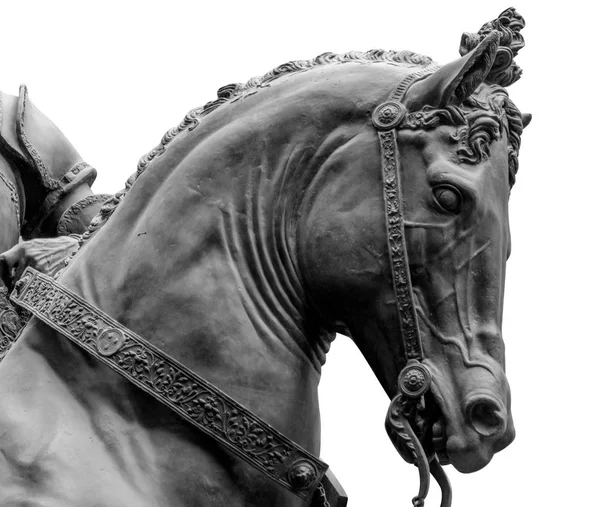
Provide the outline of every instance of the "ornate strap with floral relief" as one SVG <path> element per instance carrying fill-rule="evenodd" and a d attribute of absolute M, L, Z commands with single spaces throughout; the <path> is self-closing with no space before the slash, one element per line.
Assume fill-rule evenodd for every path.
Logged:
<path fill-rule="evenodd" d="M 293 442 L 220 390 L 138 335 L 51 278 L 28 267 L 15 287 L 10 297 L 13 302 L 25 309 L 163 404 L 200 430 L 214 439 L 258 470 L 303 499 L 308 499 L 320 484 L 328 466 Z"/>
<path fill-rule="evenodd" d="M 408 112 L 402 101 L 406 92 L 411 85 L 433 72 L 437 67 L 432 66 L 409 75 L 397 85 L 386 101 L 374 109 L 372 116 L 372 122 L 377 131 L 380 144 L 385 220 L 393 287 L 396 300 L 397 311 L 407 364 L 400 374 L 399 387 L 403 394 L 409 398 L 418 399 L 428 390 L 431 380 L 427 368 L 420 363 L 424 356 L 412 287 L 405 235 L 402 185 L 396 129 L 401 127 L 407 116 Z"/>

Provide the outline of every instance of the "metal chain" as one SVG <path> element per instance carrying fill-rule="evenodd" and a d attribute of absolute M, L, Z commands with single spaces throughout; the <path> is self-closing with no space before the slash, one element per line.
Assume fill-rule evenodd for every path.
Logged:
<path fill-rule="evenodd" d="M 331 507 L 330 503 L 328 502 L 326 494 L 325 489 L 322 483 L 320 483 L 318 487 L 318 490 L 320 494 L 322 499 L 322 503 L 323 507 Z"/>

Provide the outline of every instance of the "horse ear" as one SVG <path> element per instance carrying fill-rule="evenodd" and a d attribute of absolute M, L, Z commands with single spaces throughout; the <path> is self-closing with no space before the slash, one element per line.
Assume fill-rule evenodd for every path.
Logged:
<path fill-rule="evenodd" d="M 421 109 L 425 106 L 436 108 L 460 104 L 468 98 L 484 80 L 489 72 L 493 67 L 501 35 L 497 31 L 493 31 L 476 46 L 474 50 L 460 58 L 444 66 L 426 78 L 416 82 L 407 91 L 403 102 L 409 111 L 416 111 Z"/>
<path fill-rule="evenodd" d="M 526 128 L 530 123 L 532 119 L 532 115 L 528 113 L 524 113 L 523 112 L 522 117 L 523 128 Z"/>

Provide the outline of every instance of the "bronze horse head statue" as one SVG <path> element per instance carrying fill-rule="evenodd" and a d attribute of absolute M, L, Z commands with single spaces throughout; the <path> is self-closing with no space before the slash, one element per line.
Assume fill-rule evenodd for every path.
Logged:
<path fill-rule="evenodd" d="M 280 459 L 269 438 L 249 432 L 247 420 L 218 396 L 199 393 L 198 385 L 178 381 L 170 365 L 182 364 L 222 390 L 308 452 L 319 455 L 319 421 L 317 388 L 326 353 L 337 331 L 352 337 L 392 401 L 387 428 L 402 457 L 423 467 L 428 461 L 443 484 L 439 462 L 469 473 L 483 467 L 514 438 L 501 329 L 506 259 L 511 251 L 507 201 L 517 170 L 517 158 L 524 119 L 494 76 L 519 76 L 511 59 L 497 59 L 497 54 L 516 53 L 520 17 L 511 9 L 478 35 L 463 38 L 464 57 L 438 68 L 429 58 L 408 52 L 378 51 L 337 55 L 327 53 L 309 61 L 291 62 L 247 83 L 221 88 L 217 100 L 190 112 L 141 162 L 124 190 L 105 203 L 58 282 L 44 281 L 31 293 L 32 274 L 27 274 L 14 291 L 35 316 L 0 366 L 0 498 L 3 504 L 52 500 L 61 505 L 132 506 L 301 506 L 309 499 L 295 496 L 240 460 L 238 455 L 192 427 L 163 405 L 177 402 L 200 423 L 220 430 L 227 444 L 262 457 L 264 468 Z M 90 356 L 85 347 L 93 341 L 98 350 Z M 156 367 L 160 349 L 168 353 Z M 423 504 L 423 487 L 414 505 Z"/>

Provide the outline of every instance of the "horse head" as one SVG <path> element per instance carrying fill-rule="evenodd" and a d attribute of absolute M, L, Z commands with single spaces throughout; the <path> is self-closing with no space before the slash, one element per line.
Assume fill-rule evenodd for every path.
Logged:
<path fill-rule="evenodd" d="M 517 156 L 523 127 L 530 119 L 521 115 L 501 86 L 485 80 L 495 66 L 501 34 L 492 29 L 463 57 L 436 70 L 413 71 L 399 78 L 395 98 L 400 97 L 404 108 L 395 130 L 404 209 L 405 243 L 422 350 L 422 363 L 431 379 L 431 390 L 406 413 L 430 461 L 436 454 L 442 463 L 450 463 L 462 473 L 481 469 L 514 438 L 509 384 L 506 377 L 502 325 L 503 299 L 506 262 L 511 250 L 507 202 L 517 169 Z M 305 199 L 310 202 L 301 224 L 300 256 L 303 274 L 315 305 L 335 329 L 353 338 L 391 398 L 397 393 L 400 373 L 408 360 L 401 329 L 402 307 L 399 313 L 388 252 L 393 248 L 384 217 L 391 204 L 383 201 L 379 149 L 374 128 L 370 125 L 347 136 L 347 141 L 325 164 L 320 182 Z M 363 101 L 365 117 L 387 98 L 382 94 Z M 410 439 L 405 434 L 405 442 L 396 445 L 407 461 L 415 462 Z M 384 89 L 388 96 L 394 89 Z"/>

